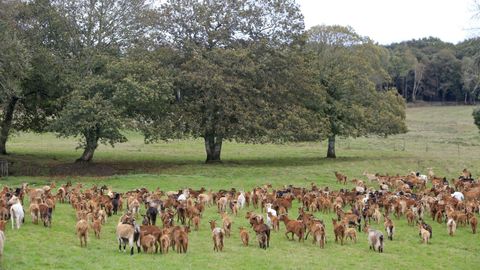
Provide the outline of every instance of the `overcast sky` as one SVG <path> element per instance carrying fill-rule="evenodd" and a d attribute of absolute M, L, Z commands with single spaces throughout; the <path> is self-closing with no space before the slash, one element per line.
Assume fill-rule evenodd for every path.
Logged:
<path fill-rule="evenodd" d="M 383 45 L 401 41 L 431 36 L 437 37 L 445 41 L 456 43 L 472 36 L 473 32 L 469 29 L 480 24 L 480 22 L 472 20 L 473 10 L 473 0 L 296 0 L 300 5 L 305 18 L 306 28 L 320 24 L 335 24 L 352 26 L 360 35 L 367 36 Z"/>

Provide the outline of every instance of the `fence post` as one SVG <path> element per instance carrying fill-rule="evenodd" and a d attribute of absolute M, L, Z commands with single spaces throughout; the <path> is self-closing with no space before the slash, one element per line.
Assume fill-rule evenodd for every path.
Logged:
<path fill-rule="evenodd" d="M 0 177 L 8 177 L 8 161 L 6 160 L 0 160 Z"/>

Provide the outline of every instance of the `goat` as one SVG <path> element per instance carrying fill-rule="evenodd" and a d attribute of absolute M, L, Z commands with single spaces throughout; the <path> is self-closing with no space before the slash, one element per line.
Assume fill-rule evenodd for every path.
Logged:
<path fill-rule="evenodd" d="M 119 249 L 121 252 L 122 242 L 123 244 L 124 253 L 126 250 L 126 245 L 127 241 L 128 241 L 130 249 L 130 255 L 134 255 L 134 243 L 136 243 L 138 251 L 139 253 L 140 251 L 140 246 L 138 242 L 140 234 L 140 228 L 135 224 L 134 220 L 132 221 L 130 217 L 130 223 L 127 219 L 127 222 L 122 223 L 122 222 L 118 223 L 116 230 L 116 234 L 119 245 Z"/>
<path fill-rule="evenodd" d="M 29 208 L 32 219 L 32 223 L 37 224 L 40 216 L 39 207 L 37 203 L 31 202 Z"/>
<path fill-rule="evenodd" d="M 176 248 L 177 253 L 186 253 L 188 248 L 188 232 L 190 232 L 190 230 L 188 226 L 181 228 L 174 231 L 174 235 L 173 236 Z"/>
<path fill-rule="evenodd" d="M 319 244 L 320 248 L 324 248 L 326 241 L 326 236 L 325 227 L 323 224 L 319 223 L 315 223 L 311 229 L 313 237 L 313 243 L 315 243 Z"/>
<path fill-rule="evenodd" d="M 338 243 L 338 239 L 340 239 L 341 243 L 342 246 L 343 244 L 343 243 L 345 235 L 345 226 L 342 224 L 337 223 L 337 221 L 336 219 L 332 219 L 332 221 L 334 229 L 335 238 L 335 242 Z"/>
<path fill-rule="evenodd" d="M 243 227 L 238 228 L 240 229 L 240 237 L 244 246 L 248 246 L 249 242 L 249 235 L 248 231 Z"/>
<path fill-rule="evenodd" d="M 121 201 L 120 195 L 119 193 L 115 193 L 114 198 L 112 200 L 112 211 L 113 213 L 111 214 L 117 215 L 117 211 L 119 210 Z"/>
<path fill-rule="evenodd" d="M 240 192 L 239 196 L 237 198 L 237 202 L 240 209 L 243 209 L 245 207 L 246 199 L 244 193 L 245 192 Z"/>
<path fill-rule="evenodd" d="M 225 233 L 224 229 L 222 229 L 218 227 L 217 227 L 212 230 L 212 238 L 214 246 L 213 245 L 213 250 L 219 252 L 223 251 L 224 243 L 224 239 Z"/>
<path fill-rule="evenodd" d="M 364 232 L 366 232 L 368 236 L 369 248 L 374 250 L 373 251 L 379 250 L 379 253 L 383 253 L 384 249 L 384 237 L 382 233 L 382 232 L 369 228 L 371 227 L 367 224 L 364 228 Z"/>
<path fill-rule="evenodd" d="M 388 216 L 384 215 L 385 223 L 384 221 L 384 226 L 387 233 L 387 236 L 389 240 L 393 240 L 393 235 L 395 231 L 395 227 L 393 222 Z"/>
<path fill-rule="evenodd" d="M 149 206 L 146 212 L 146 215 L 145 215 L 148 219 L 148 224 L 145 225 L 154 225 L 156 224 L 156 220 L 158 213 L 158 209 L 155 207 Z"/>
<path fill-rule="evenodd" d="M 260 248 L 266 249 L 268 245 L 267 242 L 268 244 L 268 237 L 266 233 L 256 233 L 257 240 L 259 243 Z"/>
<path fill-rule="evenodd" d="M 478 223 L 478 219 L 473 215 L 470 219 L 469 221 L 472 229 L 472 233 L 475 234 L 476 234 L 477 225 Z"/>
<path fill-rule="evenodd" d="M 428 244 L 430 237 L 430 232 L 428 230 L 424 229 L 423 225 L 421 224 L 419 224 L 419 229 L 421 238 L 423 239 L 420 241 L 426 244 Z"/>
<path fill-rule="evenodd" d="M 132 211 L 132 213 L 136 216 L 134 217 L 138 217 L 138 216 L 140 205 L 139 201 L 137 199 L 133 199 L 128 206 L 128 209 Z"/>
<path fill-rule="evenodd" d="M 223 227 L 225 234 L 228 237 L 230 237 L 231 231 L 232 222 L 230 218 L 229 218 L 227 213 L 225 211 L 223 214 L 222 212 Z"/>
<path fill-rule="evenodd" d="M 270 235 L 270 229 L 267 225 L 262 223 L 263 224 L 260 224 L 254 225 L 253 229 L 255 232 L 257 236 L 257 240 L 259 240 L 259 244 L 260 248 L 267 249 L 265 248 L 269 247 Z"/>
<path fill-rule="evenodd" d="M 232 215 L 238 216 L 238 206 L 237 201 L 233 200 L 235 201 L 230 201 L 230 204 L 229 205 L 232 212 Z"/>
<path fill-rule="evenodd" d="M 222 213 L 226 211 L 227 204 L 228 200 L 226 197 L 220 197 L 222 198 L 218 199 L 217 203 L 218 213 Z"/>
<path fill-rule="evenodd" d="M 39 203 L 41 204 L 38 204 L 40 216 L 43 222 L 45 227 L 50 227 L 51 225 L 51 217 L 53 209 L 48 206 L 48 205 L 44 203 Z"/>
<path fill-rule="evenodd" d="M 160 238 L 160 247 L 161 253 L 168 253 L 168 251 L 171 241 L 169 235 L 169 233 L 163 233 L 161 237 Z"/>
<path fill-rule="evenodd" d="M 366 176 L 367 178 L 370 182 L 374 181 L 378 181 L 378 177 L 374 174 L 369 173 L 366 171 L 364 171 L 362 175 Z"/>
<path fill-rule="evenodd" d="M 350 240 L 351 240 L 355 243 L 357 242 L 357 238 L 356 229 L 354 228 L 347 227 L 345 230 L 345 237 L 346 239 L 350 238 Z"/>
<path fill-rule="evenodd" d="M 427 168 L 428 172 L 427 173 L 428 178 L 430 181 L 434 179 L 435 177 L 435 175 L 432 168 Z"/>
<path fill-rule="evenodd" d="M 406 216 L 408 224 L 409 225 L 413 226 L 414 225 L 415 215 L 413 211 L 409 209 L 408 211 L 407 209 Z"/>
<path fill-rule="evenodd" d="M 294 236 L 295 234 L 299 238 L 299 242 L 304 240 L 305 229 L 305 225 L 303 221 L 295 220 L 290 220 L 286 214 L 282 214 L 284 215 L 280 215 L 279 220 L 284 222 L 286 229 L 285 235 L 289 240 L 288 234 L 291 233 L 292 235 L 292 239 L 290 240 L 294 240 Z"/>
<path fill-rule="evenodd" d="M 150 234 L 146 234 L 148 235 L 142 235 L 140 238 L 140 244 L 142 247 L 144 252 L 147 253 L 153 253 L 153 250 L 156 243 L 156 240 L 154 236 Z"/>
<path fill-rule="evenodd" d="M 273 227 L 272 224 L 271 216 L 277 217 L 277 211 L 272 208 L 272 204 L 270 203 L 266 203 L 265 206 L 267 214 L 267 225 L 271 228 Z"/>
<path fill-rule="evenodd" d="M 454 235 L 456 231 L 456 227 L 457 225 L 454 219 L 452 218 L 450 218 L 447 222 L 447 227 L 448 233 L 451 237 L 452 236 Z"/>
<path fill-rule="evenodd" d="M 335 171 L 334 173 L 335 173 L 336 178 L 339 183 L 342 183 L 342 181 L 345 186 L 347 181 L 347 176 L 339 172 Z"/>
<path fill-rule="evenodd" d="M 93 222 L 91 227 L 94 232 L 96 238 L 99 239 L 100 239 L 101 228 L 102 224 L 101 226 L 101 219 L 99 218 L 95 218 Z"/>
<path fill-rule="evenodd" d="M 273 230 L 278 232 L 279 230 L 279 221 L 278 217 L 273 215 L 273 213 L 269 212 L 268 211 L 267 216 L 270 220 L 272 226 L 271 226 Z"/>
<path fill-rule="evenodd" d="M 86 220 L 85 219 L 81 219 L 81 220 L 77 222 L 76 227 L 77 236 L 79 237 L 80 242 L 80 246 L 87 246 L 88 232 L 88 224 Z"/>
<path fill-rule="evenodd" d="M 433 238 L 433 234 L 432 227 L 428 224 L 424 222 L 422 221 L 424 220 L 419 220 L 421 221 L 417 221 L 417 224 L 420 224 L 423 228 L 429 232 L 429 237 L 430 239 Z M 420 231 L 419 236 L 421 236 L 421 232 Z"/>
<path fill-rule="evenodd" d="M 192 218 L 192 220 L 195 232 L 196 231 L 200 230 L 199 229 L 200 221 L 200 216 L 196 215 Z"/>
<path fill-rule="evenodd" d="M 213 230 L 216 226 L 216 220 L 210 220 L 209 222 L 211 230 L 213 231 Z"/>
<path fill-rule="evenodd" d="M 21 223 L 25 222 L 24 221 L 24 211 L 19 199 L 14 194 L 8 202 L 8 205 L 11 205 L 10 212 L 10 216 L 12 220 L 12 229 L 17 228 L 15 229 L 20 229 Z"/>

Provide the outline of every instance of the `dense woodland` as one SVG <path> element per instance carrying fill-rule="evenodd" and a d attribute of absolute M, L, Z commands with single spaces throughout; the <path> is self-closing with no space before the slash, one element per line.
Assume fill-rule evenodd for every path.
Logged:
<path fill-rule="evenodd" d="M 329 140 L 327 157 L 335 157 L 335 137 L 384 136 L 406 132 L 405 117 L 405 101 L 453 101 L 473 104 L 477 100 L 480 87 L 480 39 L 471 39 L 455 45 L 431 38 L 383 46 L 345 26 L 317 26 L 306 30 L 300 9 L 294 0 L 210 0 L 168 0 L 158 4 L 145 0 L 38 0 L 30 1 L 0 0 L 0 154 L 7 154 L 7 138 L 14 131 L 55 132 L 59 137 L 77 137 L 83 153 L 78 162 L 91 162 L 99 143 L 114 145 L 128 140 L 121 132 L 127 129 L 140 131 L 148 142 L 180 138 L 204 138 L 207 162 L 221 161 L 222 142 L 232 140 L 249 143 L 276 143 Z"/>

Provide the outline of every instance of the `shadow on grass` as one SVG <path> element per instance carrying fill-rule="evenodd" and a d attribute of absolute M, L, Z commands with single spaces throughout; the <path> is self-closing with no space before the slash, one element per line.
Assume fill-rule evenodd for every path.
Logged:
<path fill-rule="evenodd" d="M 223 160 L 222 162 L 214 164 L 205 164 L 203 160 L 194 159 L 172 160 L 134 160 L 130 161 L 122 159 L 120 160 L 106 161 L 100 159 L 91 163 L 80 163 L 68 162 L 64 159 L 60 160 L 54 159 L 47 155 L 43 156 L 39 154 L 31 155 L 17 155 L 13 154 L 6 157 L 10 164 L 10 176 L 105 176 L 131 174 L 153 173 L 154 174 L 161 173 L 167 170 L 181 170 L 206 167 L 211 168 L 219 167 L 220 168 L 280 168 L 310 166 L 332 165 L 334 167 L 340 167 L 346 165 L 346 163 L 379 160 L 383 158 L 378 156 L 372 157 L 362 157 L 354 156 L 329 159 L 322 157 L 265 157 Z"/>

